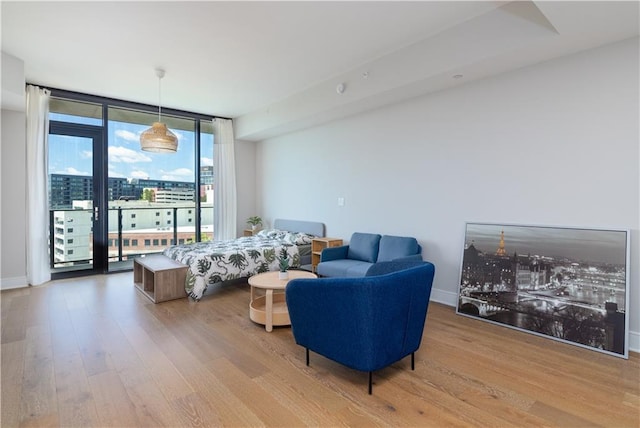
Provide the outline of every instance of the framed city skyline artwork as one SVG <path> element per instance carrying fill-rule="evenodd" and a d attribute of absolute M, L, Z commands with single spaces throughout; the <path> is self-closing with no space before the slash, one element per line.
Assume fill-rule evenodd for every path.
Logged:
<path fill-rule="evenodd" d="M 461 265 L 457 309 L 458 314 L 486 321 L 624 358 L 628 358 L 629 267 L 630 231 L 618 229 L 598 229 L 482 223 L 466 223 L 464 246 Z"/>

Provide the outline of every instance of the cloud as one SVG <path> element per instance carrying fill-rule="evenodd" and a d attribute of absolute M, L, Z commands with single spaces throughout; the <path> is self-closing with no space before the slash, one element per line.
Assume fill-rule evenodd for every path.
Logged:
<path fill-rule="evenodd" d="M 212 158 L 202 157 L 201 158 L 201 166 L 213 166 L 213 160 Z"/>
<path fill-rule="evenodd" d="M 130 173 L 130 177 L 132 178 L 145 179 L 149 179 L 149 174 L 143 171 L 133 171 Z"/>
<path fill-rule="evenodd" d="M 115 136 L 121 138 L 126 141 L 133 142 L 139 142 L 139 134 L 134 133 L 130 131 L 120 129 L 115 131 Z"/>
<path fill-rule="evenodd" d="M 162 173 L 174 175 L 179 176 L 188 176 L 193 177 L 193 172 L 191 169 L 187 168 L 177 168 L 177 169 L 170 171 L 161 171 Z"/>
<path fill-rule="evenodd" d="M 92 159 L 93 155 L 92 151 L 89 151 L 85 150 L 80 152 L 80 157 L 86 159 Z"/>
<path fill-rule="evenodd" d="M 117 163 L 118 162 L 130 163 L 143 162 L 152 162 L 151 158 L 144 154 L 140 152 L 129 149 L 125 147 L 119 146 L 110 146 L 108 149 L 108 153 L 109 161 Z"/>
<path fill-rule="evenodd" d="M 74 175 L 86 176 L 90 176 L 93 175 L 89 172 L 80 171 L 72 167 L 69 167 L 63 170 L 65 174 Z"/>
<path fill-rule="evenodd" d="M 187 168 L 178 168 L 171 171 L 160 171 L 162 175 L 161 174 L 161 179 L 165 180 L 176 181 L 191 181 L 195 178 L 192 170 Z"/>
<path fill-rule="evenodd" d="M 126 176 L 124 174 L 117 172 L 116 171 L 112 169 L 112 165 L 110 163 L 109 165 L 109 178 L 126 178 Z"/>

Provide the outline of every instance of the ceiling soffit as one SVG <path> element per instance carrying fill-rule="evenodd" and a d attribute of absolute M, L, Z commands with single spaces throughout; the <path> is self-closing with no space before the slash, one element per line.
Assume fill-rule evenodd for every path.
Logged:
<path fill-rule="evenodd" d="M 547 5 L 554 2 L 542 2 L 544 9 L 537 7 L 541 2 L 520 1 L 509 3 L 433 35 L 423 40 L 327 80 L 306 90 L 256 111 L 243 115 L 236 120 L 236 137 L 247 140 L 258 140 L 320 124 L 325 122 L 445 89 L 563 55 L 569 50 L 578 51 L 592 46 L 587 25 L 580 27 L 582 33 L 575 28 L 567 29 L 569 35 L 559 32 L 555 25 L 556 19 L 564 29 L 572 25 L 565 5 Z M 603 38 L 611 42 L 636 35 L 639 27 L 631 21 L 620 27 L 628 30 L 612 33 Z M 581 10 L 592 9 L 581 19 L 598 21 L 600 15 L 608 19 L 606 5 L 597 2 Z M 346 90 L 340 95 L 336 90 L 337 84 L 344 84 Z"/>

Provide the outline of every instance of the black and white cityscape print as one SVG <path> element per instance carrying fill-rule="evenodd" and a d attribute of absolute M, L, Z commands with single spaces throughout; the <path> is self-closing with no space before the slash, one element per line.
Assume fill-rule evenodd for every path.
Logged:
<path fill-rule="evenodd" d="M 580 229 L 580 228 L 467 223 L 461 269 L 457 313 L 500 324 L 621 357 L 628 358 L 628 338 L 627 324 L 629 231 L 621 230 Z"/>

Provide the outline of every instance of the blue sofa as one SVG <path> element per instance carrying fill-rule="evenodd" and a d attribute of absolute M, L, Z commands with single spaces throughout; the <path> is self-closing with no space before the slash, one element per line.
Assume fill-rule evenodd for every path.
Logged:
<path fill-rule="evenodd" d="M 285 291 L 293 335 L 297 344 L 306 348 L 306 362 L 309 366 L 309 350 L 354 369 L 369 372 L 369 394 L 372 394 L 372 372 L 394 363 L 411 354 L 411 368 L 414 369 L 414 353 L 419 348 L 422 338 L 435 270 L 435 266 L 427 261 L 377 262 L 369 271 L 368 276 L 360 278 L 335 278 L 295 279 L 289 282 Z"/>
<path fill-rule="evenodd" d="M 380 262 L 408 260 L 422 261 L 421 247 L 415 238 L 355 232 L 352 236 L 348 245 L 324 249 L 321 254 L 320 262 L 317 266 L 317 274 L 324 277 L 363 277 L 374 264 Z"/>

